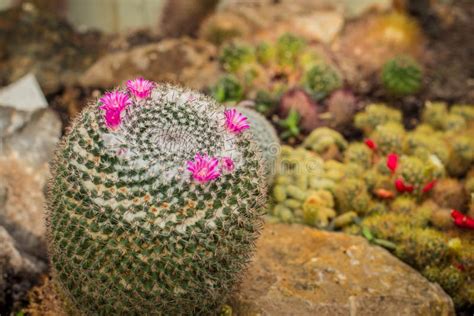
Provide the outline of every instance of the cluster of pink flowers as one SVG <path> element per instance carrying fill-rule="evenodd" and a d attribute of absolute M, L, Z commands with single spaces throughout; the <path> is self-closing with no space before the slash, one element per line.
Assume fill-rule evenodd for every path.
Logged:
<path fill-rule="evenodd" d="M 105 112 L 104 116 L 107 127 L 114 129 L 120 125 L 122 118 L 122 113 L 126 108 L 132 104 L 132 100 L 126 92 L 120 91 L 113 91 L 111 92 L 107 92 L 103 97 L 99 99 L 100 104 L 99 109 L 104 110 Z M 136 79 L 127 81 L 126 85 L 129 93 L 138 100 L 144 99 L 150 97 L 152 91 L 156 83 L 140 78 Z"/>
<path fill-rule="evenodd" d="M 200 183 L 204 183 L 218 178 L 222 173 L 231 172 L 235 169 L 234 161 L 229 157 L 210 157 L 206 155 L 196 154 L 193 161 L 187 161 L 187 168 L 192 174 L 193 179 Z M 249 127 L 246 117 L 234 109 L 229 109 L 224 112 L 225 118 L 225 126 L 230 132 L 235 134 L 240 133 Z"/>
<path fill-rule="evenodd" d="M 195 156 L 193 161 L 187 161 L 187 168 L 192 174 L 193 179 L 200 183 L 204 183 L 216 179 L 221 176 L 222 173 L 228 172 L 232 172 L 235 168 L 233 160 L 229 157 L 215 158 L 217 157 L 210 157 L 207 155 L 202 155 L 198 153 Z"/>

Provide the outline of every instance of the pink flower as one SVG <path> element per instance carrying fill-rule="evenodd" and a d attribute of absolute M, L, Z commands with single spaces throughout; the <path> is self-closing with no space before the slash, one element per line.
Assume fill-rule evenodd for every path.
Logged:
<path fill-rule="evenodd" d="M 398 156 L 399 155 L 392 153 L 388 155 L 387 158 L 386 164 L 389 169 L 390 169 L 392 173 L 394 173 L 398 166 Z"/>
<path fill-rule="evenodd" d="M 222 169 L 225 171 L 232 172 L 234 170 L 235 166 L 233 161 L 232 158 L 228 157 L 222 157 L 221 159 Z"/>
<path fill-rule="evenodd" d="M 105 121 L 106 125 L 110 128 L 115 128 L 119 126 L 121 122 L 121 112 L 132 103 L 128 95 L 120 91 L 115 91 L 111 92 L 107 92 L 103 97 L 99 99 L 99 102 L 102 103 L 98 108 L 105 111 Z"/>
<path fill-rule="evenodd" d="M 428 183 L 423 187 L 422 192 L 425 193 L 429 192 L 434 187 L 436 183 L 436 180 L 434 180 Z"/>
<path fill-rule="evenodd" d="M 150 97 L 152 91 L 155 85 L 155 83 L 151 81 L 146 80 L 140 77 L 139 78 L 132 80 L 128 80 L 126 84 L 129 91 L 138 99 L 144 99 Z"/>
<path fill-rule="evenodd" d="M 376 143 L 371 139 L 366 139 L 364 142 L 367 146 L 368 147 L 372 150 L 375 150 L 377 147 Z"/>
<path fill-rule="evenodd" d="M 229 109 L 231 110 L 226 110 L 224 113 L 226 117 L 226 125 L 229 130 L 233 133 L 239 133 L 243 131 L 244 130 L 249 128 L 249 126 L 247 122 L 247 117 L 238 112 L 234 109 Z"/>
<path fill-rule="evenodd" d="M 192 172 L 193 178 L 194 179 L 201 183 L 208 182 L 217 178 L 220 176 L 220 172 L 218 168 L 218 164 L 219 162 L 217 158 L 207 156 L 207 155 L 196 154 L 193 161 L 187 161 L 188 170 Z"/>
<path fill-rule="evenodd" d="M 107 92 L 103 97 L 99 99 L 99 102 L 103 104 L 98 108 L 108 111 L 111 110 L 116 110 L 121 111 L 131 104 L 132 102 L 127 94 L 123 92 L 119 91 L 113 91 L 111 92 Z"/>

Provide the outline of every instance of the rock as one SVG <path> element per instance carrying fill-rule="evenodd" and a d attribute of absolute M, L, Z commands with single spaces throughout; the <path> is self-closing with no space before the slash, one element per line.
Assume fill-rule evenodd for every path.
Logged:
<path fill-rule="evenodd" d="M 8 86 L 0 89 L 0 105 L 14 108 L 18 110 L 31 111 L 42 108 L 46 108 L 48 104 L 34 75 L 30 73 Z"/>
<path fill-rule="evenodd" d="M 240 292 L 232 297 L 231 304 L 235 313 L 240 316 L 247 315 L 395 315 L 455 315 L 452 300 L 437 284 L 431 283 L 414 270 L 380 247 L 370 245 L 365 239 L 340 233 L 325 232 L 297 225 L 267 224 L 258 243 L 257 253 L 243 279 Z"/>
<path fill-rule="evenodd" d="M 47 10 L 40 10 L 30 3 L 25 4 L 0 12 L 0 62 L 0 85 L 5 85 L 15 81 L 31 72 L 35 74 L 45 94 L 57 92 L 61 87 L 76 85 L 78 77 L 95 59 L 101 52 L 103 45 L 96 33 L 78 33 L 71 27 L 69 23 L 61 19 Z"/>
<path fill-rule="evenodd" d="M 289 21 L 289 25 L 294 28 L 295 33 L 299 34 L 302 36 L 311 40 L 316 40 L 325 43 L 329 43 L 333 41 L 343 28 L 344 20 L 342 14 L 336 11 L 317 11 L 317 12 L 306 15 L 295 17 Z"/>
<path fill-rule="evenodd" d="M 53 110 L 43 109 L 31 112 L 16 110 L 12 108 L 0 107 L 0 313 L 8 315 L 11 309 L 21 303 L 30 287 L 34 285 L 40 274 L 45 272 L 47 268 L 47 257 L 45 240 L 44 209 L 45 200 L 44 191 L 49 171 L 47 162 L 51 159 L 52 153 L 61 134 L 61 123 Z"/>
<path fill-rule="evenodd" d="M 8 315 L 7 311 L 10 305 L 14 305 L 24 297 L 29 289 L 35 282 L 40 273 L 44 273 L 47 268 L 46 262 L 38 259 L 22 251 L 18 244 L 5 228 L 0 225 L 0 312 L 5 312 L 5 315 Z"/>
<path fill-rule="evenodd" d="M 164 40 L 158 43 L 141 46 L 122 52 L 111 53 L 100 59 L 86 71 L 80 79 L 81 84 L 87 87 L 110 88 L 117 85 L 117 82 L 123 82 L 129 79 L 139 76 L 156 81 L 169 81 L 182 84 L 195 89 L 202 89 L 212 84 L 217 79 L 219 72 L 218 64 L 214 60 L 216 56 L 216 47 L 202 40 L 194 40 L 186 38 Z"/>
<path fill-rule="evenodd" d="M 204 20 L 199 30 L 198 36 L 216 45 L 220 45 L 225 42 L 229 41 L 236 38 L 243 38 L 250 37 L 251 31 L 251 27 L 245 19 L 237 14 L 230 12 L 219 12 L 221 13 L 214 14 Z"/>

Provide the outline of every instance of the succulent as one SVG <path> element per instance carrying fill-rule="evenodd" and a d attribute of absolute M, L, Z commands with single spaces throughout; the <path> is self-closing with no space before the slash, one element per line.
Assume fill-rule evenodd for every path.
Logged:
<path fill-rule="evenodd" d="M 282 117 L 287 117 L 291 110 L 296 111 L 300 118 L 299 126 L 306 132 L 310 132 L 319 126 L 320 126 L 320 122 L 318 112 L 318 104 L 311 99 L 311 98 L 304 90 L 295 88 L 288 91 L 282 95 L 279 105 L 278 114 Z"/>
<path fill-rule="evenodd" d="M 450 262 L 454 254 L 452 250 L 449 247 L 445 236 L 441 233 L 433 229 L 423 228 L 416 228 L 411 230 L 402 236 L 402 239 L 397 248 L 396 253 L 399 258 L 413 266 L 419 269 L 424 269 L 425 267 L 441 265 Z"/>
<path fill-rule="evenodd" d="M 325 97 L 335 90 L 341 87 L 342 83 L 342 80 L 339 73 L 331 66 L 327 64 L 323 63 L 318 63 L 310 68 L 304 75 L 303 81 L 303 85 L 309 94 L 310 94 L 317 99 L 321 99 Z"/>
<path fill-rule="evenodd" d="M 377 126 L 372 134 L 370 134 L 370 137 L 377 145 L 378 150 L 380 153 L 385 155 L 391 153 L 402 153 L 404 145 L 405 137 L 405 131 L 402 125 L 398 123 L 394 122 L 388 122 L 385 124 Z"/>
<path fill-rule="evenodd" d="M 432 194 L 432 198 L 434 202 L 438 205 L 443 208 L 456 209 L 461 210 L 467 208 L 467 197 L 463 189 L 463 184 L 456 179 L 450 178 L 445 178 L 437 181 L 437 182 L 433 189 Z"/>
<path fill-rule="evenodd" d="M 299 113 L 295 110 L 291 109 L 288 114 L 286 118 L 278 121 L 278 125 L 283 129 L 283 132 L 279 135 L 283 139 L 287 139 L 292 137 L 296 137 L 301 134 L 299 133 L 301 132 L 299 127 L 300 117 Z"/>
<path fill-rule="evenodd" d="M 283 66 L 295 66 L 298 56 L 303 50 L 306 46 L 305 40 L 290 33 L 286 33 L 279 37 L 276 44 L 276 51 L 278 63 Z"/>
<path fill-rule="evenodd" d="M 456 134 L 447 136 L 446 139 L 449 143 L 451 148 L 451 152 L 449 160 L 447 165 L 447 169 L 450 175 L 455 176 L 462 176 L 466 174 L 474 163 L 474 138 L 472 137 L 472 133 L 467 132 L 465 133 L 456 133 Z"/>
<path fill-rule="evenodd" d="M 327 227 L 331 219 L 335 217 L 336 213 L 334 209 L 334 202 L 332 194 L 328 191 L 324 190 L 318 190 L 308 196 L 305 200 L 302 206 L 304 222 L 308 225 L 318 227 Z"/>
<path fill-rule="evenodd" d="M 280 150 L 280 141 L 275 129 L 271 123 L 262 115 L 252 109 L 241 106 L 236 109 L 247 118 L 250 124 L 250 131 L 256 144 L 259 146 L 265 167 L 265 173 L 269 182 L 272 182 L 273 176 L 275 172 L 276 164 L 275 166 Z"/>
<path fill-rule="evenodd" d="M 473 105 L 463 104 L 464 105 L 458 104 L 456 104 L 451 107 L 450 112 L 450 113 L 462 116 L 467 122 L 474 122 L 474 107 Z"/>
<path fill-rule="evenodd" d="M 354 122 L 355 126 L 363 131 L 367 135 L 374 131 L 377 126 L 382 125 L 389 122 L 402 123 L 402 115 L 400 111 L 389 107 L 384 104 L 377 103 L 375 104 L 371 104 L 366 107 L 364 111 L 357 113 L 354 118 Z"/>
<path fill-rule="evenodd" d="M 400 56 L 387 61 L 383 66 L 381 75 L 382 83 L 385 89 L 391 94 L 399 96 L 411 95 L 419 91 L 422 84 L 422 73 L 421 66 L 412 58 L 405 56 Z"/>
<path fill-rule="evenodd" d="M 49 251 L 55 282 L 69 309 L 88 315 L 113 315 L 136 314 L 144 315 L 207 314 L 215 312 L 225 299 L 239 278 L 239 274 L 248 262 L 261 226 L 266 184 L 262 175 L 264 171 L 258 148 L 252 141 L 245 118 L 234 110 L 225 110 L 217 103 L 199 93 L 167 85 L 159 86 L 142 79 L 128 82 L 128 91 L 122 88 L 107 93 L 97 102 L 86 107 L 67 133 L 58 149 L 52 168 L 52 175 L 48 192 L 48 221 Z"/>
<path fill-rule="evenodd" d="M 393 200 L 393 201 L 390 206 L 391 211 L 392 211 L 396 213 L 407 214 L 412 214 L 416 211 L 417 205 L 416 201 L 413 198 L 405 196 L 400 196 Z"/>
<path fill-rule="evenodd" d="M 257 61 L 261 64 L 265 65 L 269 65 L 273 63 L 275 60 L 277 54 L 277 50 L 274 45 L 272 45 L 266 42 L 260 42 L 256 47 L 255 53 L 256 55 Z"/>
<path fill-rule="evenodd" d="M 213 88 L 212 86 L 212 96 L 219 102 L 226 102 L 231 101 L 238 102 L 243 98 L 244 92 L 243 88 L 239 81 L 235 76 L 231 75 L 226 75 L 219 79 L 219 80 Z"/>
<path fill-rule="evenodd" d="M 351 179 L 346 179 L 337 185 L 335 189 L 335 195 L 337 208 L 339 212 L 355 211 L 358 214 L 367 214 L 370 206 L 371 199 L 366 186 L 363 180 L 358 179 L 354 178 L 349 178 Z"/>
<path fill-rule="evenodd" d="M 342 135 L 336 131 L 329 128 L 324 127 L 320 127 L 311 132 L 307 137 L 303 143 L 303 147 L 304 147 L 330 159 L 336 156 L 340 156 L 341 154 L 346 148 L 349 145 Z"/>
<path fill-rule="evenodd" d="M 445 119 L 448 114 L 447 104 L 443 102 L 436 102 L 426 101 L 424 109 L 422 115 L 422 119 L 423 123 L 429 124 L 436 129 L 443 129 Z"/>
<path fill-rule="evenodd" d="M 254 62 L 255 58 L 254 52 L 252 47 L 247 45 L 241 44 L 232 43 L 223 47 L 219 56 L 219 60 L 223 68 L 227 71 L 234 73 L 238 72 L 245 64 L 249 63 Z"/>

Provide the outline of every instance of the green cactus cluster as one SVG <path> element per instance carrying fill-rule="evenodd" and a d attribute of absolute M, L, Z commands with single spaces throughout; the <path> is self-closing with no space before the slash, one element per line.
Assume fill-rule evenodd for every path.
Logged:
<path fill-rule="evenodd" d="M 364 142 L 358 141 L 348 142 L 342 135 L 328 128 L 317 128 L 296 149 L 285 146 L 280 158 L 275 183 L 272 189 L 273 197 L 271 219 L 290 223 L 297 222 L 324 229 L 337 229 L 354 234 L 362 234 L 371 242 L 389 249 L 397 256 L 417 269 L 432 281 L 437 282 L 452 296 L 458 308 L 467 309 L 474 307 L 473 292 L 474 239 L 470 232 L 454 225 L 449 211 L 453 208 L 467 214 L 474 215 L 474 162 L 469 154 L 472 147 L 473 105 L 453 105 L 450 110 L 433 103 L 428 103 L 423 115 L 423 121 L 414 130 L 406 130 L 403 125 L 401 112 L 383 104 L 372 104 L 355 116 L 355 124 L 364 133 Z M 445 124 L 443 119 L 452 114 L 463 118 L 462 130 Z"/>
<path fill-rule="evenodd" d="M 131 103 L 122 116 L 120 125 L 114 129 L 106 124 L 100 100 L 85 108 L 62 140 L 53 163 L 48 195 L 48 228 L 49 250 L 54 280 L 70 314 L 93 315 L 194 315 L 215 313 L 238 281 L 240 272 L 247 265 L 262 223 L 265 194 L 264 168 L 258 148 L 248 131 L 234 133 L 223 127 L 226 117 L 222 106 L 199 93 L 167 85 L 159 85 L 154 88 L 149 99 L 136 100 L 130 95 Z M 198 153 L 212 157 L 230 156 L 233 160 L 232 172 L 221 172 L 220 176 L 203 182 L 186 168 Z M 217 166 L 211 164 L 199 172 L 206 172 Z M 119 87 L 122 97 L 127 91 Z"/>
<path fill-rule="evenodd" d="M 420 64 L 415 60 L 407 56 L 399 56 L 387 61 L 383 66 L 381 73 L 381 78 L 383 86 L 387 92 L 393 95 L 400 96 L 410 95 L 414 94 L 420 90 L 422 86 L 422 70 Z"/>
<path fill-rule="evenodd" d="M 278 99 L 286 91 L 292 88 L 299 87 L 305 88 L 309 94 L 318 99 L 325 97 L 342 85 L 341 74 L 331 65 L 310 45 L 304 39 L 289 33 L 281 35 L 275 42 L 262 42 L 258 44 L 240 43 L 234 42 L 221 47 L 219 58 L 220 64 L 225 74 L 211 90 L 220 102 L 235 102 L 245 98 L 256 99 L 258 93 L 264 91 L 269 92 L 273 99 Z M 260 108 L 263 112 L 276 105 L 273 100 L 272 104 L 268 104 L 266 109 Z M 234 80 L 229 85 L 229 74 L 241 84 L 235 84 Z M 226 87 L 226 93 L 221 93 L 222 87 Z M 240 93 L 243 88 L 243 94 Z"/>

